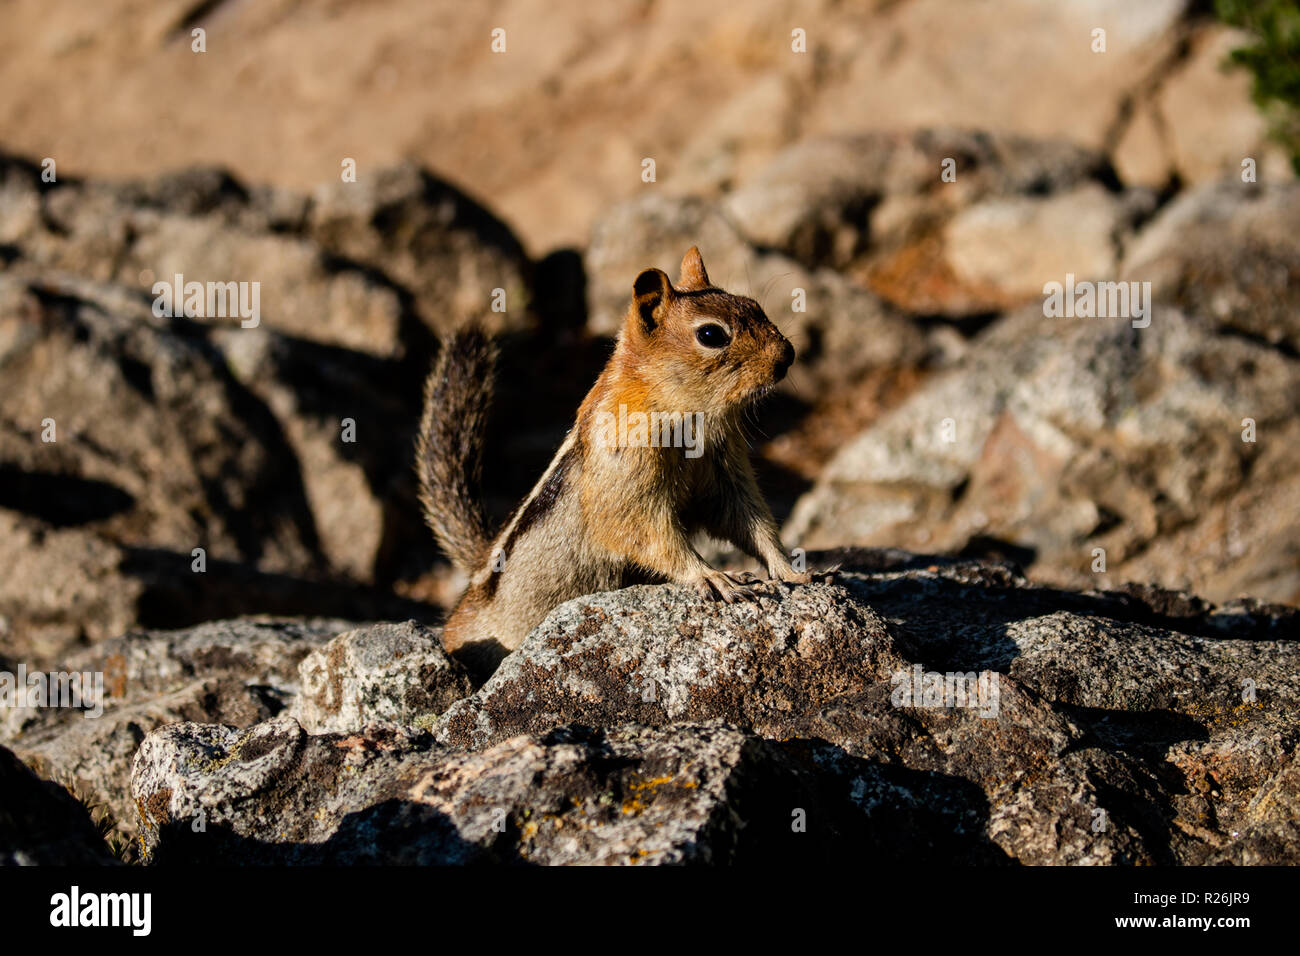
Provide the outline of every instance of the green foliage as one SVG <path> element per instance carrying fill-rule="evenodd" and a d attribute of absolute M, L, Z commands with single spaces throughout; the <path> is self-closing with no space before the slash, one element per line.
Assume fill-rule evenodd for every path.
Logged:
<path fill-rule="evenodd" d="M 1215 0 L 1215 11 L 1221 21 L 1249 32 L 1252 42 L 1231 52 L 1230 61 L 1244 67 L 1254 75 L 1252 98 L 1270 122 L 1272 135 L 1291 155 L 1293 167 L 1300 173 L 1300 9 L 1295 0 Z"/>

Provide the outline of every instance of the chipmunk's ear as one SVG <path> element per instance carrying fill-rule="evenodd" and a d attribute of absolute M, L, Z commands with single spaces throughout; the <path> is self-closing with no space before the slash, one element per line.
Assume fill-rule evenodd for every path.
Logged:
<path fill-rule="evenodd" d="M 698 247 L 692 245 L 681 262 L 680 277 L 677 286 L 684 290 L 694 291 L 709 288 L 711 284 L 703 263 Z"/>
<path fill-rule="evenodd" d="M 635 306 L 645 332 L 651 332 L 658 326 L 676 294 L 667 274 L 657 268 L 645 270 L 638 275 L 634 283 L 634 292 Z"/>

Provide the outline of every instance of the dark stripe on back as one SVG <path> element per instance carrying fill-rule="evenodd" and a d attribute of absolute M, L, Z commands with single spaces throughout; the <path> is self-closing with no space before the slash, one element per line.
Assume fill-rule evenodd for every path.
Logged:
<path fill-rule="evenodd" d="M 530 500 L 511 531 L 503 547 L 505 562 L 508 569 L 513 545 L 531 527 L 553 510 L 564 490 L 569 473 L 577 459 L 578 446 L 576 444 L 561 457 L 537 495 Z M 493 572 L 484 583 L 485 596 L 491 598 L 495 593 L 501 572 Z"/>

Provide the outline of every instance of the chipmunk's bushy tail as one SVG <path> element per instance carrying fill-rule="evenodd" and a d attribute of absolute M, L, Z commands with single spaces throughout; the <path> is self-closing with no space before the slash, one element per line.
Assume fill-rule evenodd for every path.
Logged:
<path fill-rule="evenodd" d="M 419 482 L 419 497 L 425 519 L 446 554 L 457 567 L 469 575 L 484 562 L 490 542 L 480 497 L 483 446 L 494 384 L 496 345 L 479 326 L 461 329 L 442 343 L 442 349 L 424 386 L 424 403 L 417 442 L 416 466 Z"/>

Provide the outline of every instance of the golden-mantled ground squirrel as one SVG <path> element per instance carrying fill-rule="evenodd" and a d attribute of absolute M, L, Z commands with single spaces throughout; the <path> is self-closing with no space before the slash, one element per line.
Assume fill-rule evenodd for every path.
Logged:
<path fill-rule="evenodd" d="M 696 247 L 684 256 L 677 286 L 659 269 L 648 269 L 635 278 L 631 304 L 611 358 L 578 411 L 576 421 L 540 480 L 493 539 L 488 534 L 477 492 L 495 359 L 494 346 L 480 329 L 465 329 L 447 340 L 427 382 L 416 458 L 424 516 L 445 552 L 471 580 L 442 632 L 445 647 L 476 669 L 489 670 L 558 604 L 580 595 L 617 588 L 629 572 L 694 586 L 701 594 L 729 602 L 751 598 L 757 576 L 716 571 L 691 545 L 691 535 L 700 530 L 731 542 L 764 564 L 771 579 L 806 584 L 812 577 L 791 567 L 770 511 L 756 485 L 739 422 L 740 412 L 782 380 L 794 359 L 794 349 L 753 300 L 712 287 Z"/>

